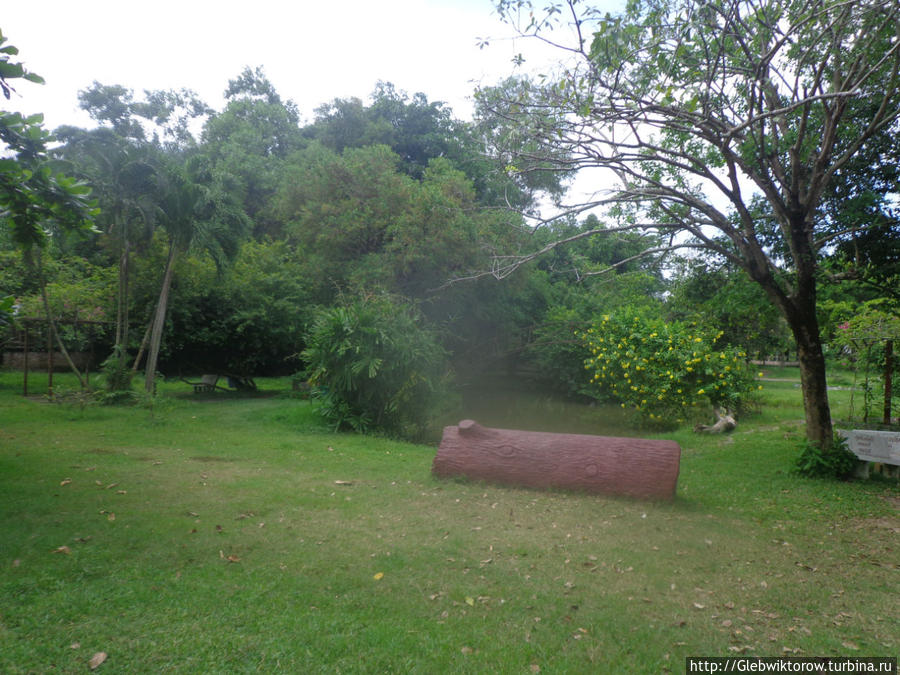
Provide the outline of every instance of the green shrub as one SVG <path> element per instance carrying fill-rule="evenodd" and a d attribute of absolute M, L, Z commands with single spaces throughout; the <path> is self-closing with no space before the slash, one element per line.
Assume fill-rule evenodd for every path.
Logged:
<path fill-rule="evenodd" d="M 12 323 L 14 316 L 14 304 L 15 300 L 13 296 L 6 296 L 4 297 L 0 297 L 0 327 L 3 327 Z"/>
<path fill-rule="evenodd" d="M 132 384 L 133 374 L 130 366 L 127 362 L 126 353 L 121 345 L 115 345 L 110 355 L 101 365 L 101 374 L 105 392 L 111 396 L 106 397 L 105 403 L 120 403 L 126 401 L 131 402 L 128 395 L 132 393 Z"/>
<path fill-rule="evenodd" d="M 713 335 L 693 325 L 646 318 L 627 311 L 615 316 L 606 315 L 579 336 L 592 354 L 584 363 L 591 382 L 599 392 L 611 395 L 625 407 L 632 407 L 641 415 L 655 421 L 683 422 L 694 407 L 712 405 L 736 411 L 746 404 L 751 392 L 758 388 L 744 352 L 730 347 L 716 349 L 721 333 Z"/>
<path fill-rule="evenodd" d="M 447 398 L 444 389 L 446 355 L 433 333 L 420 325 L 420 318 L 411 306 L 384 295 L 366 295 L 338 306 L 321 309 L 316 313 L 303 355 L 313 390 L 312 395 L 321 413 L 336 429 L 349 428 L 362 432 L 379 431 L 408 438 L 419 438 L 427 431 L 434 412 Z"/>
<path fill-rule="evenodd" d="M 796 462 L 796 472 L 803 476 L 817 478 L 843 479 L 851 475 L 859 461 L 855 454 L 849 450 L 846 439 L 836 434 L 831 448 L 824 449 L 814 443 L 806 442 Z"/>
<path fill-rule="evenodd" d="M 555 307 L 550 309 L 542 322 L 535 328 L 533 338 L 526 351 L 526 355 L 538 369 L 547 385 L 570 397 L 589 396 L 596 397 L 596 393 L 584 375 L 584 363 L 590 352 L 583 341 L 572 335 L 576 326 L 582 327 L 590 322 L 581 317 L 576 309 L 564 307 Z"/>

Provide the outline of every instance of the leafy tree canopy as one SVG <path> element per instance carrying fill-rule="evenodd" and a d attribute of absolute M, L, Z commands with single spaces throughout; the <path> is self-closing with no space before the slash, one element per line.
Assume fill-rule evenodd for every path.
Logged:
<path fill-rule="evenodd" d="M 815 0 L 715 1 L 631 0 L 621 16 L 612 16 L 575 0 L 538 7 L 527 0 L 500 0 L 498 11 L 523 33 L 561 48 L 560 70 L 552 75 L 485 90 L 480 97 L 481 116 L 498 129 L 491 138 L 498 156 L 510 158 L 510 169 L 523 174 L 565 173 L 584 168 L 605 169 L 610 188 L 574 209 L 615 205 L 607 232 L 653 229 L 670 249 L 711 252 L 746 272 L 787 320 L 798 347 L 809 440 L 824 447 L 833 442 L 824 358 L 815 312 L 821 260 L 840 235 L 824 209 L 830 185 L 883 136 L 896 133 L 900 111 L 900 6 L 892 0 L 819 1 Z"/>
<path fill-rule="evenodd" d="M 288 233 L 313 266 L 309 274 L 320 279 L 322 297 L 330 297 L 336 289 L 350 286 L 360 288 L 382 287 L 414 297 L 429 295 L 451 277 L 484 264 L 483 248 L 500 237 L 509 224 L 503 213 L 478 210 L 471 182 L 447 160 L 432 159 L 419 182 L 398 170 L 401 159 L 385 145 L 347 149 L 341 154 L 315 143 L 293 157 L 283 176 L 278 202 L 281 215 L 288 223 Z"/>
<path fill-rule="evenodd" d="M 133 90 L 121 85 L 105 85 L 95 81 L 90 87 L 79 92 L 79 105 L 97 122 L 112 129 L 119 137 L 139 142 L 148 142 L 174 150 L 196 146 L 194 134 L 198 123 L 214 111 L 190 89 L 150 91 L 145 89 L 143 99 L 135 100 Z"/>
<path fill-rule="evenodd" d="M 48 146 L 54 140 L 52 135 L 43 128 L 43 115 L 24 116 L 18 113 L 0 111 L 0 139 L 4 146 L 3 157 L 0 161 L 0 219 L 8 226 L 10 240 L 25 249 L 44 245 L 47 234 L 53 228 L 64 230 L 88 230 L 92 228 L 92 219 L 97 213 L 96 204 L 90 197 L 90 187 L 60 172 L 48 153 Z M 18 49 L 7 43 L 7 39 L 0 32 L 0 90 L 8 100 L 14 90 L 10 81 L 18 78 L 37 83 L 43 83 L 43 78 L 26 70 L 23 64 L 13 59 L 18 53 Z"/>

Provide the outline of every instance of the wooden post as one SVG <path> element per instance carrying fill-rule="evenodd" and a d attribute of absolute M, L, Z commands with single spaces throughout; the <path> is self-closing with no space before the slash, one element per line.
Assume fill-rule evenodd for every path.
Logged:
<path fill-rule="evenodd" d="M 29 350 L 29 340 L 28 323 L 23 321 L 24 327 L 24 333 L 23 370 L 23 397 L 28 397 L 28 384 L 29 362 L 28 358 Z"/>
<path fill-rule="evenodd" d="M 885 344 L 884 386 L 883 424 L 887 425 L 891 425 L 892 399 L 892 377 L 894 365 L 893 352 L 893 339 L 888 339 Z"/>
<path fill-rule="evenodd" d="M 48 397 L 53 398 L 53 327 L 52 323 L 48 321 L 47 325 L 48 329 L 47 342 L 47 358 L 48 380 Z"/>

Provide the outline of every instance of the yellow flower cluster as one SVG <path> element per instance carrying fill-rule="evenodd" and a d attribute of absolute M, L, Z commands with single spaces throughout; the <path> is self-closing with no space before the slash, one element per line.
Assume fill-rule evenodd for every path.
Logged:
<path fill-rule="evenodd" d="M 732 406 L 756 386 L 743 351 L 732 349 L 715 350 L 715 345 L 723 333 L 711 335 L 677 322 L 668 323 L 636 316 L 606 316 L 580 335 L 591 356 L 584 362 L 592 384 L 603 389 L 620 401 L 623 407 L 631 407 L 651 419 L 674 419 L 685 407 L 710 404 Z"/>

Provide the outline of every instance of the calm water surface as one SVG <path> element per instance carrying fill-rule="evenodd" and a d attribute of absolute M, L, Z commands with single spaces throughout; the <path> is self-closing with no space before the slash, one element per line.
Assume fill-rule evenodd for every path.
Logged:
<path fill-rule="evenodd" d="M 472 419 L 485 426 L 533 431 L 634 437 L 640 435 L 640 431 L 630 424 L 628 413 L 615 404 L 592 404 L 569 401 L 557 395 L 537 390 L 533 385 L 512 381 L 493 381 L 489 383 L 467 385 L 461 389 L 462 399 L 458 412 L 447 417 L 443 425 L 453 425 L 464 419 Z"/>

